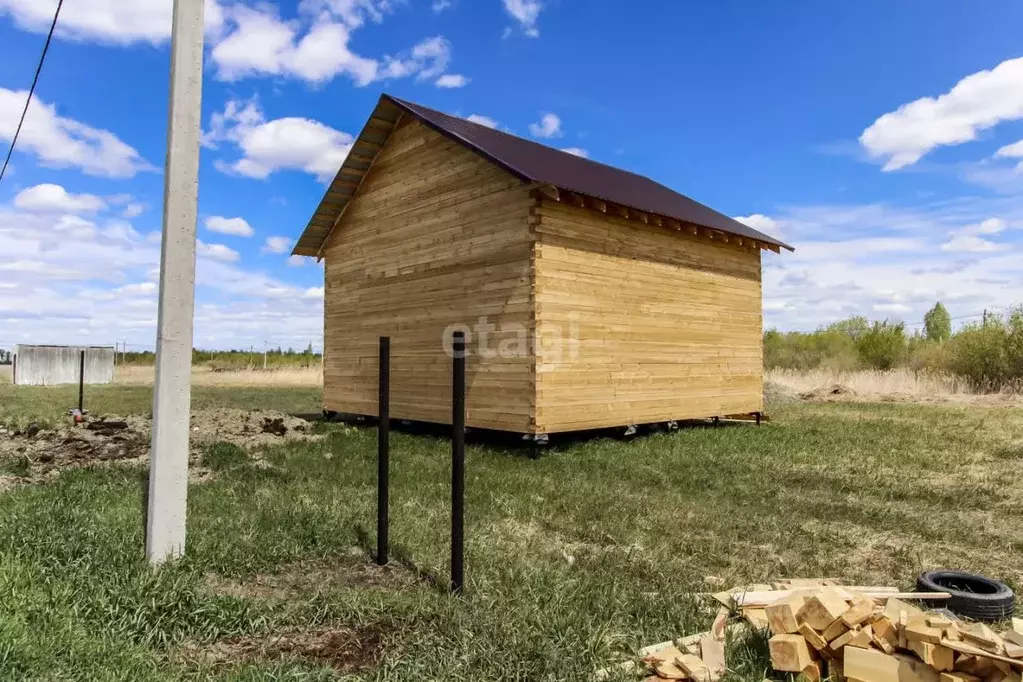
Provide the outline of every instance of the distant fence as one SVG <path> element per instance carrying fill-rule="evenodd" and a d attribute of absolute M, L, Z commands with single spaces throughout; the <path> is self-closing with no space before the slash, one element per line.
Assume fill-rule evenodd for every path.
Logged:
<path fill-rule="evenodd" d="M 53 346 L 19 345 L 15 347 L 13 383 L 17 385 L 50 385 L 78 383 L 81 369 L 81 352 L 85 350 L 85 369 L 84 380 L 86 384 L 106 384 L 112 382 L 114 366 L 114 347 Z"/>

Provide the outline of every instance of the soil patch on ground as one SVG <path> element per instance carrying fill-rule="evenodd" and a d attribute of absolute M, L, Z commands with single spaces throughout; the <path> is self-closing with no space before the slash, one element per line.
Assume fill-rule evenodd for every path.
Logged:
<path fill-rule="evenodd" d="M 206 587 L 211 593 L 244 598 L 252 598 L 285 602 L 301 596 L 322 591 L 353 588 L 366 589 L 380 588 L 399 589 L 415 584 L 418 580 L 415 574 L 393 561 L 386 566 L 379 566 L 372 562 L 360 548 L 353 548 L 347 555 L 337 558 L 293 563 L 272 574 L 257 574 L 241 580 L 229 580 L 213 573 L 206 577 Z"/>
<path fill-rule="evenodd" d="M 360 627 L 351 628 L 335 628 L 248 637 L 234 637 L 205 645 L 185 645 L 179 652 L 180 658 L 187 662 L 210 665 L 230 665 L 249 662 L 291 661 L 330 667 L 341 673 L 353 673 L 375 666 L 383 655 L 383 631 L 377 627 Z"/>
<path fill-rule="evenodd" d="M 40 482 L 58 474 L 62 470 L 112 462 L 148 462 L 152 424 L 151 418 L 135 415 L 123 416 L 113 415 L 89 416 L 77 423 L 71 417 L 55 428 L 46 428 L 34 423 L 23 429 L 0 428 L 0 491 L 19 484 Z M 210 476 L 210 471 L 202 466 L 202 454 L 208 446 L 218 442 L 229 442 L 249 451 L 257 451 L 263 447 L 295 439 L 317 439 L 321 437 L 310 433 L 311 425 L 308 421 L 281 413 L 232 409 L 212 409 L 193 412 L 191 419 L 190 456 L 190 477 L 194 480 L 204 480 Z"/>

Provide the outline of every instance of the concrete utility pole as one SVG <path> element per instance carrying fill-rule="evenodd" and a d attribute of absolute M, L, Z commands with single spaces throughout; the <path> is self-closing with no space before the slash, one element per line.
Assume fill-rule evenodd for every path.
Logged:
<path fill-rule="evenodd" d="M 170 94 L 165 180 L 152 438 L 149 485 L 146 551 L 148 560 L 155 565 L 182 554 L 185 545 L 190 409 L 190 375 L 192 355 L 199 153 L 201 130 L 201 97 L 204 30 L 204 0 L 174 0 L 171 49 Z"/>

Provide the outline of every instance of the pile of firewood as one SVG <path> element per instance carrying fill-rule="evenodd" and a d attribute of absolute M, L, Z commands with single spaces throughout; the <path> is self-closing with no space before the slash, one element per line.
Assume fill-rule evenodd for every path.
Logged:
<path fill-rule="evenodd" d="M 907 601 L 949 598 L 947 593 L 903 593 L 890 586 L 843 586 L 827 579 L 794 579 L 777 583 L 738 588 L 713 595 L 722 605 L 710 631 L 644 648 L 639 655 L 651 682 L 664 679 L 715 682 L 725 674 L 725 633 L 743 622 L 728 622 L 732 614 L 739 613 L 751 628 L 769 631 L 771 666 L 777 671 L 799 674 L 803 682 L 819 682 L 827 677 L 836 682 L 1023 682 L 1023 619 L 1012 619 L 1012 627 L 1000 635 L 984 624 L 964 622 L 947 611 L 924 611 Z M 597 671 L 596 679 L 605 679 L 611 674 L 611 668 Z M 636 664 L 626 661 L 619 668 L 632 670 Z"/>
<path fill-rule="evenodd" d="M 838 586 L 819 586 L 785 591 L 774 599 L 759 597 L 772 636 L 769 641 L 771 661 L 774 670 L 801 674 L 810 682 L 818 682 L 823 678 L 863 682 L 1021 682 L 1019 670 L 1023 668 L 1023 620 L 1013 619 L 1013 628 L 1000 635 L 984 624 L 963 622 L 948 612 L 924 611 L 898 597 L 921 598 L 919 593 L 900 594 L 886 591 L 893 588 L 866 588 L 862 590 Z M 754 603 L 747 592 L 734 597 L 745 608 Z"/>

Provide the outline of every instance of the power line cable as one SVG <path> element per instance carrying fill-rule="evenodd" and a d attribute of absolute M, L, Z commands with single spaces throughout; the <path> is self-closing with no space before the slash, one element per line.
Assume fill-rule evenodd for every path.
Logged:
<path fill-rule="evenodd" d="M 63 2 L 63 0 L 58 0 L 57 7 L 38 63 L 35 72 L 28 96 L 2 168 L 0 171 L 0 181 L 1 183 L 8 166 L 9 162 L 21 131 L 25 118 L 37 84 L 46 55 L 48 51 Z"/>

